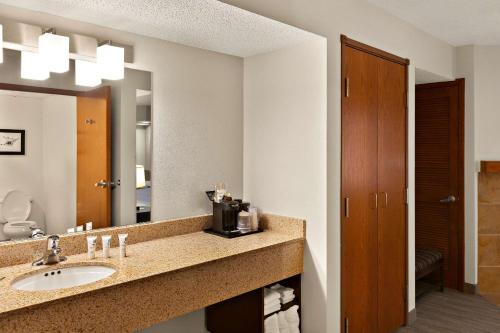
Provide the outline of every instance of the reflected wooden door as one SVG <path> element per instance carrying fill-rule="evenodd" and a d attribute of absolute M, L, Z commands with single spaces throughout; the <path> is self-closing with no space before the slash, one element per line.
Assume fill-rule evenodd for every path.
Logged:
<path fill-rule="evenodd" d="M 464 279 L 463 232 L 463 120 L 464 79 L 455 81 L 420 85 L 416 85 L 416 154 L 415 158 L 416 170 L 416 235 L 415 240 L 417 248 L 428 248 L 440 250 L 444 257 L 445 287 L 463 290 Z"/>
<path fill-rule="evenodd" d="M 111 87 L 102 87 L 77 96 L 77 225 L 83 225 L 92 220 L 94 228 L 102 228 L 111 226 L 111 188 L 108 184 L 111 180 L 111 126 L 110 122 L 111 108 Z"/>

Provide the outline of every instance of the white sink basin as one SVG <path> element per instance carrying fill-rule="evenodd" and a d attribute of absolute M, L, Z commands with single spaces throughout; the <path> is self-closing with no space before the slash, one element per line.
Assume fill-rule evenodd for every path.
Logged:
<path fill-rule="evenodd" d="M 91 266 L 78 266 L 61 268 L 42 272 L 27 276 L 16 281 L 12 284 L 12 288 L 24 291 L 47 291 L 84 285 L 101 280 L 110 276 L 117 271 L 109 266 L 95 265 Z"/>

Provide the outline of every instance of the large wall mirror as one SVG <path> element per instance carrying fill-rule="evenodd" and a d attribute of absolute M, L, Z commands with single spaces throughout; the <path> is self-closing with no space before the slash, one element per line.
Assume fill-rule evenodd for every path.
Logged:
<path fill-rule="evenodd" d="M 29 81 L 20 79 L 20 52 L 6 49 L 4 62 L 0 69 L 0 241 L 31 238 L 48 234 L 57 234 L 150 221 L 151 217 L 152 112 L 151 107 L 151 73 L 125 68 L 125 79 L 118 81 L 103 81 L 102 85 L 90 89 L 74 85 L 74 65 L 72 60 L 70 71 L 64 74 L 56 74 L 46 81 Z"/>

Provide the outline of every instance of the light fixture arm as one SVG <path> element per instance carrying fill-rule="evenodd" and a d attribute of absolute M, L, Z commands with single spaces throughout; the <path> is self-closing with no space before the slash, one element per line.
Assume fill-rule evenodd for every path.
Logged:
<path fill-rule="evenodd" d="M 42 29 L 42 35 L 48 33 L 52 34 L 56 34 L 56 32 L 55 28 L 45 28 L 47 29 Z"/>

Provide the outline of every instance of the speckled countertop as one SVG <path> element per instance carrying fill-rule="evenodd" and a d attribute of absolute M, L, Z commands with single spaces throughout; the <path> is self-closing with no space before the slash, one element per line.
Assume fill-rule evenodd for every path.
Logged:
<path fill-rule="evenodd" d="M 128 245 L 126 258 L 120 258 L 118 248 L 111 248 L 111 258 L 107 259 L 100 258 L 102 252 L 98 250 L 96 260 L 87 260 L 86 254 L 80 254 L 69 256 L 66 262 L 53 266 L 33 267 L 29 264 L 25 264 L 0 268 L 0 278 L 5 277 L 0 283 L 0 314 L 5 314 L 9 312 L 57 300 L 71 297 L 100 289 L 154 276 L 173 272 L 212 262 L 265 248 L 283 245 L 287 243 L 304 241 L 304 234 L 291 233 L 278 229 L 271 229 L 261 233 L 230 239 L 220 237 L 202 232 L 198 232 L 180 235 Z M 107 278 L 97 282 L 81 286 L 51 291 L 30 292 L 24 291 L 18 291 L 11 288 L 11 283 L 25 274 L 68 266 L 90 264 L 102 264 L 116 268 L 117 272 Z"/>

